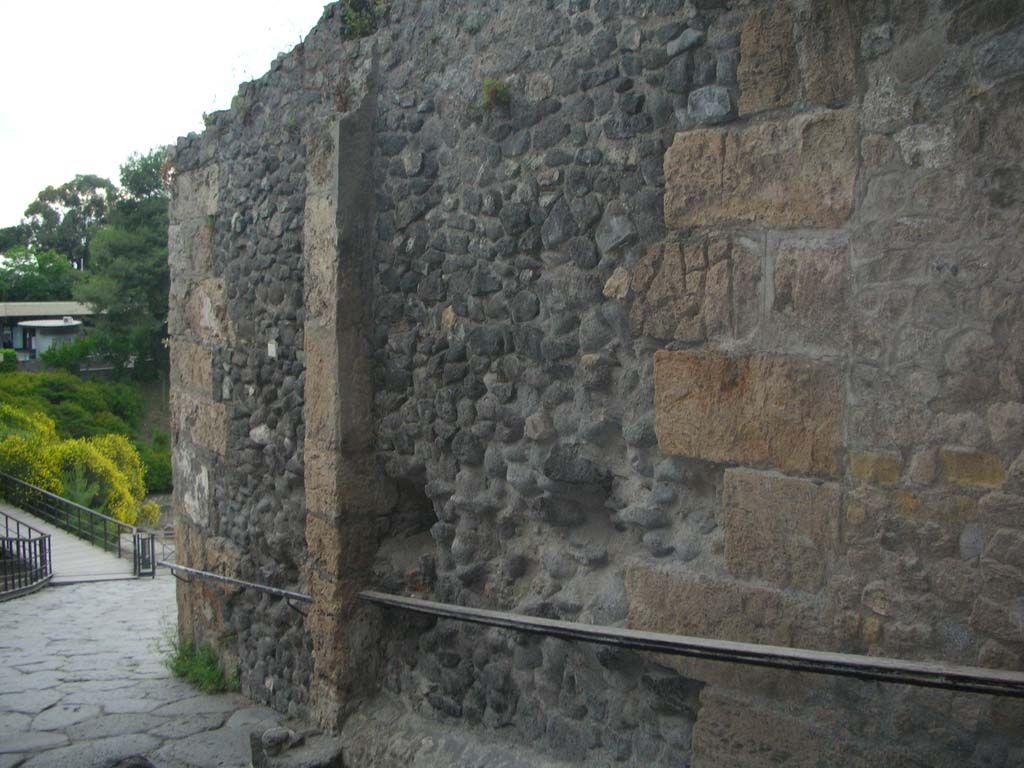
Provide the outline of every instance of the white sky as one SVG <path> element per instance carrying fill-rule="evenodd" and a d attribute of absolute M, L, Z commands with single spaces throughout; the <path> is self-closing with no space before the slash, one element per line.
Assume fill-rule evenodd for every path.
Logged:
<path fill-rule="evenodd" d="M 278 53 L 294 48 L 317 22 L 327 0 L 177 0 L 171 4 L 153 0 L 0 0 L 0 227 L 16 224 L 39 191 L 49 185 L 57 186 L 79 174 L 94 173 L 118 182 L 120 164 L 131 154 L 174 142 L 178 136 L 202 129 L 202 113 L 227 108 L 240 83 L 262 75 Z"/>

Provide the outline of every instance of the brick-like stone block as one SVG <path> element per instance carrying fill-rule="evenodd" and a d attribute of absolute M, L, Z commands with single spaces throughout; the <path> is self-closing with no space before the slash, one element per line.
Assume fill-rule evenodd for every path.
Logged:
<path fill-rule="evenodd" d="M 774 348 L 794 351 L 808 345 L 826 353 L 844 352 L 849 334 L 849 321 L 846 314 L 850 290 L 849 245 L 845 239 L 785 237 L 772 249 L 771 294 L 768 304 L 768 330 Z"/>
<path fill-rule="evenodd" d="M 629 606 L 626 624 L 631 628 L 649 631 L 800 647 L 821 647 L 824 641 L 820 632 L 821 621 L 813 604 L 782 591 L 684 571 L 640 565 L 627 567 L 625 582 Z"/>
<path fill-rule="evenodd" d="M 306 375 L 304 395 L 304 419 L 307 433 L 320 444 L 329 448 L 336 447 L 339 439 L 340 415 L 339 365 L 337 343 L 331 329 L 310 329 L 308 322 L 305 335 Z"/>
<path fill-rule="evenodd" d="M 178 223 L 191 219 L 204 219 L 217 213 L 219 200 L 219 167 L 216 164 L 177 174 L 174 179 L 169 215 L 171 223 Z"/>
<path fill-rule="evenodd" d="M 820 483 L 782 476 L 775 473 L 731 468 L 725 472 L 721 517 L 724 532 L 726 565 L 731 574 L 738 577 L 762 579 L 778 587 L 817 592 L 824 584 L 828 565 L 835 555 L 841 506 L 841 489 L 837 483 Z"/>
<path fill-rule="evenodd" d="M 170 345 L 171 383 L 172 387 L 190 390 L 205 397 L 211 397 L 213 390 L 213 351 L 209 348 L 198 344 L 177 340 L 173 340 Z"/>
<path fill-rule="evenodd" d="M 848 455 L 848 470 L 851 477 L 859 481 L 878 485 L 891 486 L 899 482 L 902 469 L 902 459 L 899 453 L 891 452 L 851 451 Z"/>
<path fill-rule="evenodd" d="M 196 525 L 204 528 L 210 524 L 211 510 L 210 474 L 208 468 L 196 454 L 194 449 L 177 440 L 172 453 L 173 503 L 176 519 L 190 521 Z M 186 563 L 200 567 L 201 558 L 198 552 L 189 551 L 190 558 Z M 194 535 L 184 543 L 190 542 L 198 537 Z M 179 526 L 179 531 L 185 530 Z"/>
<path fill-rule="evenodd" d="M 210 271 L 212 264 L 212 242 L 213 228 L 207 219 L 190 219 L 183 222 L 169 225 L 168 232 L 169 264 L 173 279 L 183 274 L 205 275 Z"/>
<path fill-rule="evenodd" d="M 992 454 L 959 448 L 943 448 L 939 452 L 942 477 L 948 482 L 961 485 L 995 488 L 1001 488 L 1005 481 L 1005 468 L 999 457 Z"/>
<path fill-rule="evenodd" d="M 794 102 L 798 94 L 799 76 L 794 35 L 794 19 L 787 3 L 773 3 L 748 16 L 741 33 L 739 64 L 737 70 L 737 78 L 739 85 L 739 112 L 743 115 L 788 106 Z"/>
<path fill-rule="evenodd" d="M 214 452 L 221 456 L 226 455 L 227 449 L 229 419 L 227 406 L 201 398 L 177 388 L 172 394 L 171 401 L 172 423 L 177 444 L 181 441 L 186 441 Z"/>
<path fill-rule="evenodd" d="M 219 278 L 211 278 L 192 285 L 187 294 L 184 313 L 185 330 L 196 338 L 206 341 L 232 342 L 234 338 L 233 330 L 227 312 L 224 281 Z"/>
<path fill-rule="evenodd" d="M 658 351 L 654 360 L 656 433 L 662 452 L 714 461 L 774 467 L 791 474 L 836 475 L 841 447 L 842 381 L 838 370 L 831 366 L 793 358 L 761 355 L 733 358 L 714 351 Z"/>
<path fill-rule="evenodd" d="M 677 134 L 665 157 L 665 221 L 670 228 L 728 224 L 754 224 L 765 227 L 837 227 L 850 218 L 858 163 L 857 118 L 852 110 L 803 114 L 788 120 L 757 123 L 745 127 L 696 130 Z"/>
<path fill-rule="evenodd" d="M 339 256 L 337 206 L 336 200 L 326 196 L 307 196 L 304 215 L 304 242 L 305 272 L 304 281 L 307 322 L 333 324 L 337 313 Z"/>
<path fill-rule="evenodd" d="M 818 768 L 822 766 L 843 766 L 847 768 L 875 768 L 879 766 L 907 766 L 919 764 L 919 756 L 914 750 L 895 744 L 880 744 L 875 740 L 858 738 L 849 726 L 849 714 L 836 706 L 798 707 L 788 705 L 792 686 L 799 683 L 799 679 L 791 673 L 788 686 L 782 683 L 779 691 L 769 699 L 760 699 L 710 686 L 701 691 L 701 704 L 693 731 L 692 768 L 773 768 L 784 765 L 788 768 Z"/>
<path fill-rule="evenodd" d="M 830 107 L 840 106 L 848 103 L 856 94 L 856 63 L 859 40 L 851 16 L 848 0 L 811 0 L 809 20 L 803 30 L 803 77 L 807 99 L 812 103 Z"/>

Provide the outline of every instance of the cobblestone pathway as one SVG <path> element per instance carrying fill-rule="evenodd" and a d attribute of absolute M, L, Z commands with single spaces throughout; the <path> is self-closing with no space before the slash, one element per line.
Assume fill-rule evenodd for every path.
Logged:
<path fill-rule="evenodd" d="M 172 677 L 163 666 L 159 647 L 175 620 L 174 579 L 165 572 L 156 579 L 85 584 L 50 588 L 0 605 L 0 768 L 112 766 L 131 756 L 144 755 L 158 768 L 206 768 L 210 766 L 248 766 L 250 762 L 249 731 L 277 724 L 281 716 L 238 695 L 204 695 Z"/>

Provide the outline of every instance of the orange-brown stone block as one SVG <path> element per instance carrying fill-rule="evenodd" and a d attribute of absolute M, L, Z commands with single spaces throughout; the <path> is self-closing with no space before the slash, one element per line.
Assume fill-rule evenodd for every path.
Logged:
<path fill-rule="evenodd" d="M 763 355 L 735 358 L 711 351 L 660 351 L 655 354 L 655 422 L 659 445 L 663 452 L 714 461 L 774 467 L 791 474 L 836 475 L 841 444 L 842 383 L 836 367 L 793 358 Z"/>

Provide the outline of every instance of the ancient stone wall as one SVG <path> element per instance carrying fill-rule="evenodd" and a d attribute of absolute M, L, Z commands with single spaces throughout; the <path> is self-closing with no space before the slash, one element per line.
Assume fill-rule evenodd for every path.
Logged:
<path fill-rule="evenodd" d="M 183 558 L 194 566 L 313 594 L 308 617 L 273 599 L 196 584 L 179 588 L 183 634 L 217 641 L 249 694 L 342 731 L 352 765 L 408 764 L 411 755 L 452 763 L 506 748 L 528 764 L 763 765 L 1011 765 L 1024 761 L 1024 710 L 1010 701 L 632 654 L 378 612 L 355 599 L 365 586 L 452 602 L 586 622 L 785 645 L 1021 670 L 1024 653 L 1024 246 L 1024 17 L 1013 3 L 928 1 L 523 0 L 515 3 L 394 0 L 375 35 L 345 41 L 343 9 L 332 5 L 302 46 L 281 57 L 200 135 L 179 141 L 171 235 L 176 494 Z"/>

